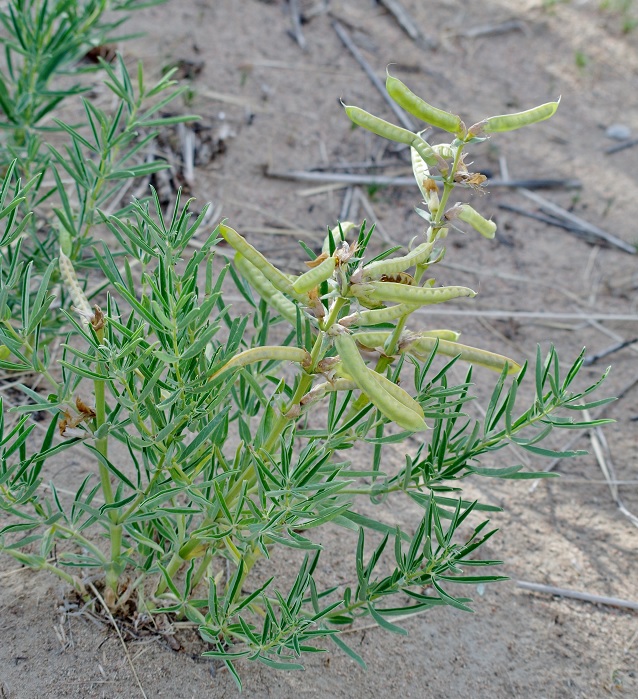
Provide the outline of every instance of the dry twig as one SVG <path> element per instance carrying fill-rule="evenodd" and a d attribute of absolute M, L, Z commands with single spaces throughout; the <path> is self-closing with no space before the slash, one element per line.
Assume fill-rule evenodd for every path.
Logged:
<path fill-rule="evenodd" d="M 301 28 L 301 15 L 298 0 L 289 0 L 289 6 L 292 24 L 292 29 L 289 33 L 303 51 L 307 51 L 307 43 Z"/>
<path fill-rule="evenodd" d="M 554 216 L 574 224 L 579 227 L 583 235 L 587 234 L 590 241 L 597 243 L 604 242 L 625 252 L 632 254 L 636 254 L 636 248 L 618 237 L 603 230 L 566 210 L 524 187 L 520 187 L 519 192 L 524 196 L 538 205 L 541 210 Z"/>
<path fill-rule="evenodd" d="M 638 610 L 638 602 L 630 601 L 617 598 L 596 595 L 583 592 L 560 588 L 524 581 L 517 581 L 516 586 L 526 590 L 580 600 L 596 604 L 625 608 L 633 610 Z"/>
<path fill-rule="evenodd" d="M 413 19 L 408 12 L 398 0 L 378 0 L 378 2 L 386 8 L 394 17 L 399 25 L 408 36 L 420 47 L 426 49 L 433 49 L 437 47 L 437 42 L 432 38 L 425 36 L 420 30 Z"/>
<path fill-rule="evenodd" d="M 637 342 L 638 342 L 638 338 L 634 338 L 629 340 L 623 340 L 612 345 L 594 354 L 585 356 L 583 363 L 584 366 L 588 366 L 607 356 L 627 347 L 631 346 Z"/>
<path fill-rule="evenodd" d="M 127 647 L 119 628 L 116 623 L 106 603 L 101 595 L 90 580 L 87 584 L 95 596 L 102 606 L 105 612 L 116 632 L 124 649 L 125 654 L 135 679 L 144 699 L 148 697 L 145 692 L 134 666 Z"/>
<path fill-rule="evenodd" d="M 467 38 L 475 38 L 490 35 L 492 36 L 507 33 L 511 31 L 520 31 L 525 34 L 527 33 L 527 25 L 522 20 L 512 19 L 495 24 L 482 25 L 470 28 L 456 33 L 455 36 Z"/>
<path fill-rule="evenodd" d="M 634 138 L 625 141 L 621 143 L 608 147 L 605 151 L 606 154 L 613 154 L 637 145 L 638 145 L 638 138 Z"/>

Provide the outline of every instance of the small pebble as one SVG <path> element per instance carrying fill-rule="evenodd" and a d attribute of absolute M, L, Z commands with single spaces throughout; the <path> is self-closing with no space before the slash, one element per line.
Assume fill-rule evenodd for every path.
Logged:
<path fill-rule="evenodd" d="M 628 126 L 621 124 L 613 124 L 608 127 L 605 132 L 607 137 L 614 140 L 623 141 L 629 139 L 631 136 L 631 130 Z"/>

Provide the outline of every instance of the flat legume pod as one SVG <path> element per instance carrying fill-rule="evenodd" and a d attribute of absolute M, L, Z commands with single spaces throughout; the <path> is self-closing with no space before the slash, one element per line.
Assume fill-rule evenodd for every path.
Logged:
<path fill-rule="evenodd" d="M 493 116 L 487 119 L 482 124 L 482 131 L 486 134 L 510 131 L 545 120 L 553 116 L 559 106 L 560 98 L 554 102 L 549 102 L 534 108 L 521 112 L 504 115 Z"/>
<path fill-rule="evenodd" d="M 384 275 L 391 275 L 405 271 L 412 267 L 427 262 L 434 246 L 434 241 L 426 241 L 415 248 L 406 255 L 377 261 L 371 263 L 363 268 L 362 275 L 364 280 L 369 280 L 378 279 Z"/>
<path fill-rule="evenodd" d="M 236 268 L 238 269 L 247 281 L 263 299 L 283 317 L 294 326 L 297 320 L 297 308 L 295 304 L 282 293 L 276 289 L 262 273 L 240 253 L 236 253 L 234 260 Z"/>
<path fill-rule="evenodd" d="M 352 106 L 345 106 L 346 113 L 354 123 L 378 135 L 393 141 L 406 144 L 412 146 L 419 154 L 427 164 L 434 167 L 438 166 L 439 162 L 434 152 L 428 143 L 418 135 L 406 129 L 399 127 L 373 115 L 360 108 Z"/>
<path fill-rule="evenodd" d="M 235 251 L 241 254 L 254 266 L 258 269 L 277 290 L 294 298 L 301 302 L 307 302 L 307 296 L 296 293 L 293 289 L 292 283 L 288 277 L 274 266 L 256 249 L 244 238 L 232 228 L 221 223 L 219 230 L 220 234 Z"/>
<path fill-rule="evenodd" d="M 459 116 L 432 106 L 416 95 L 401 81 L 388 73 L 386 80 L 386 89 L 388 93 L 397 104 L 417 118 L 435 127 L 456 135 L 462 135 L 463 131 L 461 120 Z"/>
<path fill-rule="evenodd" d="M 475 297 L 477 293 L 468 288 L 460 286 L 438 287 L 418 287 L 389 282 L 379 282 L 373 281 L 361 286 L 364 290 L 365 298 L 373 302 L 390 302 L 425 305 L 440 303 L 459 297 Z M 356 296 L 354 288 L 360 285 L 352 285 L 351 289 Z"/>
<path fill-rule="evenodd" d="M 311 356 L 305 349 L 281 346 L 262 346 L 249 349 L 236 355 L 219 370 L 212 375 L 210 379 L 214 378 L 227 371 L 233 369 L 237 369 L 257 362 L 273 360 L 297 362 L 306 367 L 311 361 Z"/>
<path fill-rule="evenodd" d="M 368 368 L 360 355 L 355 342 L 349 335 L 344 334 L 335 337 L 335 345 L 345 371 L 381 413 L 401 427 L 414 432 L 422 431 L 427 429 L 421 407 L 402 389 L 395 385 L 397 391 L 389 392 L 386 382 L 380 379 L 381 375 Z"/>
<path fill-rule="evenodd" d="M 296 293 L 303 294 L 315 289 L 318 285 L 330 278 L 334 272 L 336 263 L 335 257 L 331 256 L 324 260 L 319 264 L 297 278 L 292 285 L 293 289 Z"/>
<path fill-rule="evenodd" d="M 437 353 L 451 357 L 459 356 L 462 361 L 488 368 L 500 373 L 506 365 L 508 374 L 518 373 L 522 367 L 513 360 L 499 354 L 450 341 L 439 339 L 437 344 L 437 338 L 420 337 L 407 343 L 401 347 L 401 351 L 410 353 L 421 359 L 427 358 L 436 346 Z"/>

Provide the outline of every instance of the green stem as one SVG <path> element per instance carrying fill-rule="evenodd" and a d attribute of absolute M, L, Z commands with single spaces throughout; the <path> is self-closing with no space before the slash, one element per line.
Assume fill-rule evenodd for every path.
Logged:
<path fill-rule="evenodd" d="M 106 571 L 106 580 L 107 588 L 113 592 L 113 597 L 117 597 L 119 573 L 118 572 L 122 541 L 122 527 L 118 522 L 118 512 L 115 508 L 108 511 L 110 522 L 109 535 L 111 547 L 111 559 Z M 96 431 L 106 423 L 105 381 L 95 379 L 94 384 L 96 411 L 95 427 Z M 106 504 L 111 504 L 115 501 L 110 478 L 110 473 L 106 466 L 100 462 L 98 466 L 103 496 Z M 108 434 L 96 440 L 96 450 L 107 459 L 108 457 Z M 98 342 L 102 344 L 104 337 L 104 332 L 101 328 L 96 330 Z M 103 375 L 105 371 L 103 363 L 97 362 L 97 374 Z"/>
<path fill-rule="evenodd" d="M 40 567 L 43 569 L 51 572 L 68 583 L 83 596 L 86 595 L 86 590 L 81 582 L 75 577 L 56 566 L 47 562 L 46 562 Z"/>
<path fill-rule="evenodd" d="M 173 578 L 179 570 L 184 561 L 176 551 L 166 567 L 166 571 L 169 578 Z M 167 585 L 165 577 L 162 577 L 157 586 L 155 593 L 156 597 L 160 595 L 167 589 Z"/>

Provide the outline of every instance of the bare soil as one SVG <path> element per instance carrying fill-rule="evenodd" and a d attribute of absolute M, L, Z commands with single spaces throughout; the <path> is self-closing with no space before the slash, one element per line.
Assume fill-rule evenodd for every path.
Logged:
<path fill-rule="evenodd" d="M 120 47 L 131 66 L 140 58 L 155 73 L 179 62 L 192 88 L 191 103 L 182 108 L 203 115 L 205 125 L 224 134 L 224 150 L 196 171 L 192 192 L 201 204 L 212 200 L 231 224 L 291 271 L 298 271 L 302 255 L 297 239 L 316 245 L 339 217 L 346 189 L 265 177 L 264 170 L 334 170 L 347 161 L 394 160 L 382 173 L 406 175 L 410 170 L 392 146 L 351 126 L 337 100 L 341 98 L 393 121 L 392 112 L 335 33 L 332 22 L 339 20 L 381 79 L 387 65 L 427 101 L 458 112 L 470 123 L 490 115 L 527 108 L 563 96 L 554 119 L 477 147 L 474 167 L 499 177 L 499 157 L 506 160 L 511 178 L 579 178 L 582 189 L 542 191 L 543 196 L 632 244 L 638 242 L 638 146 L 607 156 L 607 127 L 620 122 L 638 136 L 638 51 L 635 33 L 622 34 L 622 16 L 601 8 L 598 0 L 552 3 L 539 0 L 436 1 L 401 0 L 424 35 L 436 41 L 436 49 L 422 48 L 405 35 L 391 14 L 371 0 L 332 0 L 328 3 L 301 0 L 306 52 L 290 37 L 289 3 L 283 0 L 173 0 L 164 6 L 143 10 L 126 26 L 146 34 Z M 447 608 L 405 621 L 410 637 L 396 637 L 371 625 L 350 632 L 350 642 L 369 665 L 367 673 L 337 650 L 307 660 L 305 672 L 286 673 L 240 664 L 246 697 L 638 697 L 638 626 L 635 611 L 528 593 L 514 584 L 522 580 L 638 601 L 637 529 L 616 505 L 594 455 L 557 464 L 561 479 L 538 483 L 483 480 L 468 483 L 469 493 L 505 508 L 491 519 L 501 530 L 487 548 L 513 581 L 473 591 L 475 615 Z M 471 196 L 479 209 L 499 222 L 499 234 L 494 242 L 456 233 L 437 281 L 479 287 L 480 295 L 470 303 L 453 307 L 470 315 L 433 311 L 429 325 L 462 329 L 465 342 L 533 360 L 536 343 L 555 343 L 565 363 L 585 345 L 591 353 L 638 335 L 637 258 L 615 249 L 592 245 L 562 230 L 498 208 L 501 203 L 535 210 L 535 206 L 514 189 L 491 188 L 489 197 Z M 49 575 L 16 569 L 13 561 L 0 560 L 0 697 L 140 697 L 121 643 L 111 627 L 86 615 L 68 614 L 68 590 Z M 128 650 L 147 697 L 238 697 L 237 688 L 225 669 L 198 656 L 203 649 L 188 629 L 128 640 Z M 604 428 L 619 485 L 620 496 L 628 510 L 638 512 L 636 464 L 638 389 L 632 388 L 606 410 L 617 422 Z M 367 193 L 382 233 L 405 245 L 420 231 L 417 188 L 384 187 Z M 353 541 L 337 528 L 323 532 L 322 582 L 353 580 Z M 635 347 L 622 350 L 585 370 L 584 379 L 595 380 L 609 360 L 614 366 L 604 392 L 617 396 L 638 374 Z M 76 485 L 90 467 L 70 456 L 54 470 L 63 484 Z M 409 527 L 417 514 L 403 503 L 387 501 L 376 514 Z M 483 401 L 494 377 L 477 371 L 477 393 Z M 275 562 L 283 577 L 297 559 L 284 551 Z M 506 32 L 474 32 L 512 20 Z M 547 463 L 527 458 L 530 469 L 541 469 Z M 576 447 L 590 448 L 589 436 L 582 436 Z M 634 317 L 627 321 L 606 318 L 615 313 Z M 518 460 L 521 456 L 503 453 L 502 460 Z"/>

